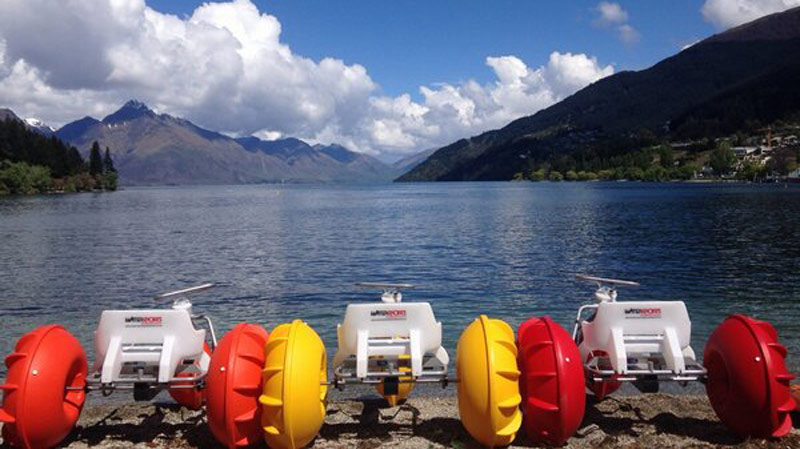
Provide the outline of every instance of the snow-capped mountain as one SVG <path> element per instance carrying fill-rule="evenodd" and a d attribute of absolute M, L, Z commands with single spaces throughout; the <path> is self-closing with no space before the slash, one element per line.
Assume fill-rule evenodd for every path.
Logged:
<path fill-rule="evenodd" d="M 36 118 L 30 117 L 23 119 L 30 129 L 31 128 L 39 132 L 44 135 L 49 136 L 53 135 L 56 131 L 56 129 L 40 120 Z"/>

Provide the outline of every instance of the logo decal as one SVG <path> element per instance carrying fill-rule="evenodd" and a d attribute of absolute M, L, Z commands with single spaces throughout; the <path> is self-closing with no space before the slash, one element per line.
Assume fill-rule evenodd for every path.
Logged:
<path fill-rule="evenodd" d="M 629 308 L 625 310 L 625 319 L 654 319 L 661 318 L 661 308 Z"/>
<path fill-rule="evenodd" d="M 125 323 L 126 327 L 160 327 L 162 324 L 162 316 L 131 316 L 125 318 Z"/>
<path fill-rule="evenodd" d="M 388 310 L 374 310 L 370 312 L 371 321 L 406 320 L 406 310 L 402 309 L 390 309 Z"/>

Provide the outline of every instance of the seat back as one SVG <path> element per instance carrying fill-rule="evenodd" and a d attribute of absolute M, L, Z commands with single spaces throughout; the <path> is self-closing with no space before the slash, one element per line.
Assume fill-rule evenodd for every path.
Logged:
<path fill-rule="evenodd" d="M 125 362 L 141 362 L 159 365 L 159 381 L 163 382 L 172 377 L 176 367 L 182 359 L 198 357 L 202 354 L 205 340 L 205 330 L 195 328 L 187 310 L 156 309 L 152 310 L 107 310 L 102 313 L 93 339 L 97 356 L 96 370 L 102 367 L 104 383 L 110 381 L 118 376 L 121 365 Z"/>
<path fill-rule="evenodd" d="M 610 302 L 600 304 L 592 322 L 586 324 L 585 329 L 590 331 L 591 335 L 586 336 L 601 346 L 606 345 L 612 328 L 621 328 L 624 336 L 663 336 L 667 328 L 673 328 L 676 333 L 680 347 L 684 348 L 690 345 L 691 333 L 691 322 L 685 304 L 681 301 L 627 301 L 623 302 Z"/>
<path fill-rule="evenodd" d="M 357 353 L 358 335 L 359 331 L 367 331 L 369 339 L 392 338 L 410 338 L 410 333 L 412 329 L 418 330 L 420 337 L 420 347 L 423 352 L 435 352 L 441 345 L 441 324 L 436 321 L 430 304 L 423 302 L 387 304 L 351 304 L 347 306 L 345 316 L 339 328 L 339 350 L 345 353 L 352 354 Z"/>

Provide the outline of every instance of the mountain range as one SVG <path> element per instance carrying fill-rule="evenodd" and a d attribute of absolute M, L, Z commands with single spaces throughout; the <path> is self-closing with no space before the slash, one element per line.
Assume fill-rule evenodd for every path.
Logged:
<path fill-rule="evenodd" d="M 130 185 L 193 184 L 226 184 L 272 182 L 387 182 L 403 172 L 371 156 L 355 152 L 338 145 L 312 145 L 295 138 L 267 141 L 254 137 L 233 138 L 198 126 L 187 120 L 166 114 L 158 114 L 142 102 L 131 100 L 113 113 L 100 120 L 88 116 L 65 125 L 54 133 L 57 137 L 73 145 L 86 154 L 95 140 L 104 148 L 109 148 L 120 175 L 121 183 Z"/>
<path fill-rule="evenodd" d="M 579 166 L 581 161 L 600 156 L 610 158 L 635 150 L 638 142 L 652 141 L 653 138 L 636 140 L 638 136 L 652 136 L 657 139 L 676 140 L 720 137 L 743 130 L 754 130 L 779 120 L 800 118 L 800 7 L 768 16 L 708 38 L 645 70 L 621 72 L 598 81 L 558 103 L 531 116 L 519 118 L 503 128 L 458 141 L 439 149 L 422 163 L 400 177 L 399 181 L 505 180 L 559 158 L 569 158 Z"/>

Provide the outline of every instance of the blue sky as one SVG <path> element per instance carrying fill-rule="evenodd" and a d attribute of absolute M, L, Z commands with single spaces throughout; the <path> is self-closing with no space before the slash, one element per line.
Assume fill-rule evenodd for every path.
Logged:
<path fill-rule="evenodd" d="M 553 105 L 590 84 L 624 70 L 640 70 L 680 51 L 686 45 L 729 28 L 800 4 L 800 0 L 658 0 L 530 1 L 274 0 L 191 1 L 187 0 L 5 0 L 0 18 L 0 107 L 9 107 L 23 117 L 36 118 L 57 127 L 87 115 L 102 118 L 133 97 L 161 112 L 185 118 L 203 127 L 236 136 L 253 135 L 266 139 L 297 137 L 312 143 L 338 143 L 352 150 L 394 159 L 500 127 Z"/>
<path fill-rule="evenodd" d="M 487 56 L 514 55 L 531 64 L 542 64 L 553 51 L 591 54 L 604 64 L 613 64 L 616 70 L 636 70 L 647 67 L 680 50 L 683 45 L 713 34 L 718 30 L 702 17 L 701 8 L 704 2 L 697 0 L 643 1 L 618 2 L 629 14 L 629 22 L 642 36 L 637 44 L 624 44 L 612 29 L 596 25 L 598 1 L 524 1 L 520 0 L 400 1 L 353 0 L 349 1 L 313 0 L 281 0 L 276 1 L 255 1 L 260 11 L 276 16 L 282 24 L 282 38 L 295 52 L 318 60 L 328 55 L 364 65 L 386 94 L 394 96 L 408 91 L 418 97 L 418 86 L 442 82 L 455 83 L 471 78 L 484 83 L 493 79 L 493 73 L 484 61 Z M 202 2 L 189 0 L 152 0 L 147 3 L 156 10 L 187 16 Z"/>

